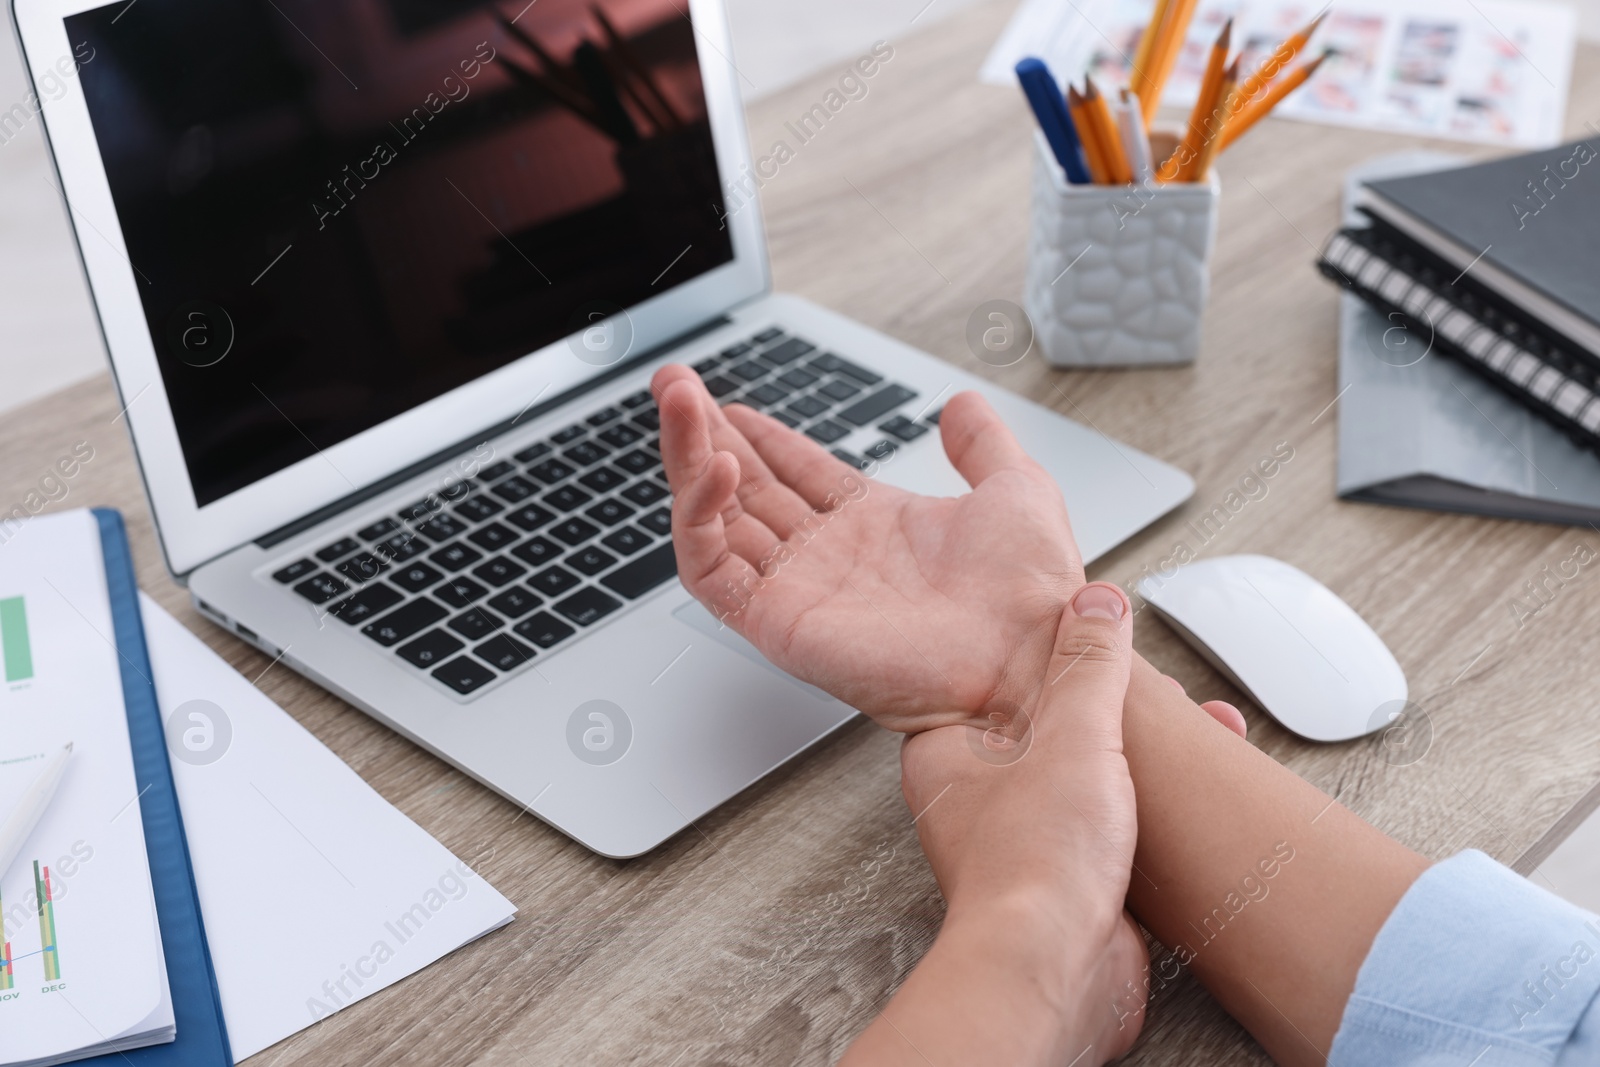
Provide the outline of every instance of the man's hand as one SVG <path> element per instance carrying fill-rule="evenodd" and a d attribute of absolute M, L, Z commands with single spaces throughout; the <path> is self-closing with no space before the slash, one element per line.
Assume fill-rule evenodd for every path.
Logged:
<path fill-rule="evenodd" d="M 1056 620 L 1085 577 L 1065 507 L 1054 481 L 1030 459 L 985 400 L 973 393 L 957 394 L 944 408 L 939 427 L 947 456 L 973 489 L 958 499 L 923 497 L 871 480 L 798 433 L 740 404 L 720 410 L 692 369 L 669 365 L 652 382 L 660 410 L 662 455 L 675 498 L 672 529 L 681 580 L 693 595 L 782 669 L 831 693 L 892 729 L 909 732 L 994 717 L 1008 722 L 1029 699 L 1050 658 Z"/>

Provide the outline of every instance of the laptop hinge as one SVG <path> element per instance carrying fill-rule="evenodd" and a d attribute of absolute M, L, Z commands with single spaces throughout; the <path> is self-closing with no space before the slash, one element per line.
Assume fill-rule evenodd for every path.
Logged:
<path fill-rule="evenodd" d="M 577 386 L 436 452 L 374 483 L 345 496 L 262 536 L 253 542 L 262 549 L 271 548 L 355 506 L 470 450 L 477 445 L 509 431 L 519 422 L 533 419 L 607 383 L 639 366 L 718 328 L 729 324 L 733 320 L 722 314 L 646 351 L 625 360 Z"/>

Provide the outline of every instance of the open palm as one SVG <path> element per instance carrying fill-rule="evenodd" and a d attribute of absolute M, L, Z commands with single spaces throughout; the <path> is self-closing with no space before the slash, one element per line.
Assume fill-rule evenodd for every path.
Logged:
<path fill-rule="evenodd" d="M 1063 606 L 1085 579 L 1063 501 L 1055 484 L 1025 453 L 989 405 L 976 393 L 957 394 L 946 406 L 939 425 L 947 456 L 973 489 L 957 499 L 924 497 L 872 480 L 799 433 L 740 404 L 719 409 L 693 370 L 675 365 L 659 370 L 652 385 L 661 411 L 663 460 L 675 497 L 672 528 L 681 581 L 698 600 L 781 668 L 849 703 L 889 728 L 909 732 L 990 717 L 1007 720 L 1036 693 Z"/>

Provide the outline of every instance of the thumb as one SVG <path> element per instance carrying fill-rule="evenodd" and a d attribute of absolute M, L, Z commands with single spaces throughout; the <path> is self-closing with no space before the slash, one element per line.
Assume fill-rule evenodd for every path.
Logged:
<path fill-rule="evenodd" d="M 1131 671 L 1132 608 L 1122 590 L 1111 583 L 1097 582 L 1082 586 L 1062 613 L 1040 704 L 1043 717 L 1071 719 L 1073 736 L 1092 734 L 1110 742 L 1120 751 L 1122 710 Z"/>

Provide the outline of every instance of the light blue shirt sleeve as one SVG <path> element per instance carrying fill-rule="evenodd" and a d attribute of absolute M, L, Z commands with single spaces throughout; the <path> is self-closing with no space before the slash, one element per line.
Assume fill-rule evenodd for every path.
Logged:
<path fill-rule="evenodd" d="M 1468 850 L 1432 867 L 1408 890 L 1378 934 L 1360 970 L 1329 1057 L 1329 1067 L 1571 1067 L 1600 1064 L 1600 1015 L 1594 1010 L 1600 987 L 1600 918 L 1558 898 L 1478 852 Z"/>

